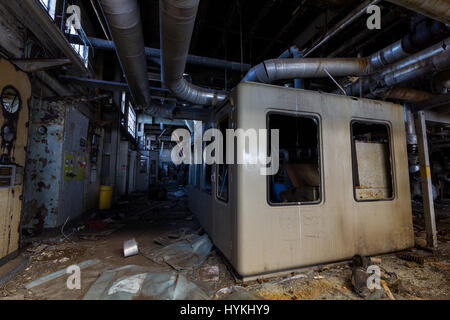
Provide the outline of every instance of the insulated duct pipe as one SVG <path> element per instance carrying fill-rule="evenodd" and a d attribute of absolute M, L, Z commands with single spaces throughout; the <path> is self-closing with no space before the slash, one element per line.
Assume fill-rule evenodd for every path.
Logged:
<path fill-rule="evenodd" d="M 116 47 L 116 51 L 129 86 L 131 94 L 134 100 L 135 104 L 145 109 L 146 107 L 150 105 L 151 99 L 150 95 L 146 56 L 144 50 L 144 43 L 143 32 L 140 13 L 137 0 L 129 0 L 125 1 L 119 0 L 100 0 L 101 5 Z"/>
<path fill-rule="evenodd" d="M 375 54 L 370 57 L 364 58 L 315 58 L 293 59 L 274 59 L 265 61 L 253 67 L 241 81 L 249 81 L 269 83 L 280 80 L 299 78 L 315 78 L 326 77 L 330 75 L 338 77 L 343 76 L 366 76 L 374 73 L 379 66 L 374 58 Z M 380 76 L 386 76 L 391 73 L 397 76 L 396 72 L 402 69 L 438 54 L 448 51 L 450 38 L 433 46 L 385 68 L 380 71 Z M 359 91 L 359 83 L 353 85 L 352 95 Z M 367 79 L 362 81 L 368 81 Z"/>
<path fill-rule="evenodd" d="M 164 83 L 175 96 L 182 100 L 201 105 L 215 105 L 225 99 L 227 96 L 210 90 L 201 88 L 190 83 L 183 78 L 186 63 L 191 39 L 199 3 L 199 0 L 160 0 L 160 23 L 163 78 Z"/>
<path fill-rule="evenodd" d="M 431 98 L 435 95 L 434 94 L 430 92 L 419 90 L 409 88 L 399 87 L 390 87 L 386 92 L 384 96 L 385 99 L 391 99 L 404 101 L 409 102 L 416 102 L 426 100 Z"/>
<path fill-rule="evenodd" d="M 424 75 L 431 72 L 442 71 L 450 67 L 450 37 L 426 49 L 421 51 L 383 69 L 379 72 L 350 85 L 345 90 L 348 95 L 359 96 L 360 88 L 362 87 L 363 93 L 368 92 L 371 88 L 389 86 L 401 83 Z"/>
<path fill-rule="evenodd" d="M 414 11 L 431 18 L 442 22 L 446 24 L 450 24 L 450 2 L 447 0 L 387 0 L 397 5 L 398 5 Z"/>
<path fill-rule="evenodd" d="M 241 71 L 241 66 L 244 71 L 248 71 L 252 66 L 249 64 L 242 64 L 239 62 L 228 61 L 220 59 L 193 55 L 187 55 L 187 64 L 189 64 L 213 68 L 222 69 L 227 69 L 235 71 Z M 89 37 L 89 42 L 95 49 L 106 50 L 115 50 L 115 46 L 113 41 L 106 40 L 92 37 Z M 147 57 L 157 59 L 159 60 L 161 56 L 161 50 L 159 49 L 148 47 L 143 48 Z M 79 36 L 75 35 L 69 36 L 69 42 L 77 44 L 83 44 Z"/>

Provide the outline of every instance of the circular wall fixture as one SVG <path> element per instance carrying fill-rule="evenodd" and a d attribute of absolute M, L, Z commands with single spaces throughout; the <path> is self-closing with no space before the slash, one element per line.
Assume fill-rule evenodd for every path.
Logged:
<path fill-rule="evenodd" d="M 12 86 L 8 86 L 4 87 L 1 93 L 0 100 L 3 112 L 4 112 L 5 116 L 12 116 L 17 115 L 17 114 L 20 109 L 22 101 L 21 100 L 20 94 L 16 88 Z"/>
<path fill-rule="evenodd" d="M 46 126 L 40 126 L 37 130 L 39 134 L 44 135 L 46 134 L 48 130 Z"/>
<path fill-rule="evenodd" d="M 14 141 L 15 137 L 15 129 L 11 126 L 7 124 L 3 126 L 1 130 L 1 137 L 4 143 L 8 143 L 8 144 Z"/>

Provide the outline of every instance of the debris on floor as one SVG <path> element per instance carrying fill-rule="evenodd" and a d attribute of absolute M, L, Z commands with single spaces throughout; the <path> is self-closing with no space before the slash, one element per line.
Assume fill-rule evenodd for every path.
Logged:
<path fill-rule="evenodd" d="M 166 246 L 155 251 L 149 251 L 144 248 L 142 250 L 142 254 L 148 258 L 158 263 L 166 263 L 168 264 L 177 270 L 190 270 L 203 263 L 211 251 L 213 245 L 208 236 L 207 235 L 199 236 L 195 234 L 188 235 L 182 240 Z"/>
<path fill-rule="evenodd" d="M 122 300 L 143 299 L 168 300 L 200 300 L 211 299 L 208 295 L 194 283 L 188 280 L 186 276 L 173 271 L 163 271 L 153 268 L 142 267 L 133 265 L 126 266 L 104 272 L 94 284 L 90 288 L 83 299 L 86 300 Z"/>
<path fill-rule="evenodd" d="M 129 257 L 135 255 L 137 255 L 139 252 L 138 245 L 135 239 L 133 239 L 125 241 L 123 247 L 124 257 Z"/>
<path fill-rule="evenodd" d="M 47 275 L 35 280 L 32 282 L 28 283 L 25 287 L 27 289 L 31 289 L 35 287 L 40 285 L 57 278 L 68 273 L 68 268 L 63 268 L 65 269 L 58 270 L 58 271 Z M 90 260 L 79 263 L 77 265 L 80 269 L 84 268 L 84 267 L 99 263 L 100 263 L 100 260 L 96 259 L 92 260 Z"/>
<path fill-rule="evenodd" d="M 26 239 L 22 255 L 31 261 L 29 265 L 0 287 L 0 299 L 152 299 L 243 299 L 247 300 L 262 299 L 302 300 L 307 299 L 364 299 L 355 292 L 351 281 L 353 268 L 350 262 L 311 267 L 288 275 L 243 282 L 239 279 L 218 249 L 214 249 L 208 237 L 202 230 L 195 217 L 188 221 L 186 217 L 191 216 L 187 208 L 187 198 L 169 195 L 167 201 L 151 201 L 145 193 L 139 198 L 130 200 L 120 206 L 120 210 L 105 212 L 98 211 L 86 217 L 86 221 L 98 219 L 107 221 L 108 225 L 104 230 L 97 230 L 86 227 L 71 234 L 71 229 L 86 225 L 84 221 L 65 227 L 70 240 L 62 236 L 60 230 Z M 443 224 L 438 220 L 439 248 L 431 251 L 414 248 L 398 253 L 387 254 L 364 260 L 369 265 L 375 264 L 381 268 L 381 279 L 386 284 L 365 298 L 370 300 L 389 299 L 450 299 L 450 242 L 441 236 L 449 234 L 445 228 L 450 229 L 450 223 Z M 60 272 L 70 266 L 96 259 L 101 262 L 82 267 L 81 290 L 70 290 L 66 287 L 69 274 Z M 134 238 L 139 245 L 139 254 L 124 259 L 123 242 Z M 423 237 L 423 229 L 419 218 L 416 236 Z M 27 285 L 43 278 L 47 280 L 27 290 Z M 58 270 L 60 276 L 47 278 Z M 423 258 L 423 265 L 416 257 Z"/>

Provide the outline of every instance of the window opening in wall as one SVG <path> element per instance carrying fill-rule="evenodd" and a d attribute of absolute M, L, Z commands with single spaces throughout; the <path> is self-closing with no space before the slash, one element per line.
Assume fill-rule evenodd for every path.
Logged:
<path fill-rule="evenodd" d="M 393 198 L 393 186 L 392 163 L 389 126 L 387 124 L 362 121 L 352 121 L 351 125 L 352 145 L 353 172 L 354 190 L 355 199 L 359 201 L 388 200 Z"/>
<path fill-rule="evenodd" d="M 320 147 L 320 139 L 319 118 L 312 116 L 293 114 L 286 114 L 268 113 L 268 132 L 273 129 L 279 129 L 279 158 L 280 164 L 278 173 L 272 176 L 268 176 L 268 191 L 269 203 L 272 205 L 313 204 L 321 202 L 321 170 Z M 268 150 L 271 150 L 270 139 L 269 133 L 269 145 Z"/>

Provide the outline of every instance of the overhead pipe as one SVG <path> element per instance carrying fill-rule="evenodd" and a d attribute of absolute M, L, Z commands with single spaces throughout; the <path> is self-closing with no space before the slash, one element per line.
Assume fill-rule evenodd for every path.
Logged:
<path fill-rule="evenodd" d="M 151 102 L 147 69 L 147 63 L 144 48 L 144 40 L 140 12 L 137 0 L 130 0 L 126 1 L 118 0 L 100 0 L 103 12 L 107 21 L 115 45 L 116 51 L 118 56 L 135 104 L 145 109 Z"/>
<path fill-rule="evenodd" d="M 374 70 L 380 69 L 420 51 L 424 48 L 431 45 L 449 35 L 450 27 L 439 22 L 427 19 L 423 19 L 419 23 L 415 24 L 411 32 L 400 40 L 375 53 L 369 57 L 369 62 Z"/>
<path fill-rule="evenodd" d="M 434 94 L 430 92 L 408 88 L 395 86 L 390 88 L 389 88 L 384 95 L 385 100 L 386 99 L 391 99 L 403 101 L 408 102 L 416 102 L 421 101 L 432 98 Z"/>
<path fill-rule="evenodd" d="M 349 25 L 355 21 L 363 15 L 367 13 L 367 10 L 370 6 L 378 4 L 381 0 L 367 0 L 350 13 L 341 21 L 337 25 L 330 29 L 331 30 L 320 39 L 320 40 L 313 44 L 311 48 L 302 53 L 305 58 L 315 51 L 324 44 Z"/>
<path fill-rule="evenodd" d="M 363 58 L 365 61 L 353 58 L 349 59 L 345 59 L 345 64 L 349 64 L 352 68 L 356 68 L 356 72 L 344 74 L 345 75 L 368 75 L 407 57 L 421 49 L 424 45 L 429 44 L 430 39 L 441 38 L 448 33 L 449 27 L 445 26 L 440 23 L 430 23 L 427 19 L 423 23 L 419 23 L 410 34 L 406 36 L 402 39 L 378 51 L 367 58 Z M 323 72 L 319 72 L 319 65 L 317 69 L 318 74 L 308 75 L 308 69 L 315 70 L 315 64 L 327 64 L 331 65 L 333 61 L 343 61 L 338 58 L 317 58 L 316 60 L 308 59 L 297 60 L 305 64 L 305 74 L 301 77 L 323 77 L 328 75 Z M 260 74 L 264 74 L 264 70 L 271 68 L 274 60 L 267 60 L 262 66 L 256 67 L 247 74 L 243 81 L 248 81 L 271 82 L 279 79 L 270 79 L 256 76 L 258 68 Z M 446 44 L 441 42 L 425 50 L 417 59 L 425 59 L 442 51 Z M 298 57 L 301 53 L 297 47 L 293 46 L 280 55 L 280 58 Z M 329 66 L 325 69 L 333 76 L 340 76 L 344 67 L 335 69 Z M 292 62 L 292 65 L 281 67 L 292 70 L 300 68 L 301 64 Z M 384 75 L 395 70 L 386 69 Z M 406 66 L 401 64 L 395 68 L 400 69 Z M 284 73 L 284 70 L 279 70 L 279 73 Z"/>
<path fill-rule="evenodd" d="M 183 77 L 196 16 L 199 4 L 199 0 L 160 0 L 160 21 L 162 64 L 164 83 L 175 96 L 182 100 L 201 105 L 215 105 L 226 99 L 226 95 L 218 93 L 214 91 L 198 87 L 187 81 Z"/>
<path fill-rule="evenodd" d="M 241 66 L 244 71 L 248 71 L 252 66 L 249 64 L 242 64 L 239 62 L 228 61 L 220 59 L 213 58 L 194 55 L 187 55 L 187 64 L 189 64 L 212 68 L 225 69 L 236 71 L 241 71 Z M 115 46 L 113 41 L 110 41 L 93 37 L 89 37 L 90 44 L 96 49 L 103 50 L 115 50 Z M 159 60 L 161 56 L 161 50 L 159 49 L 149 47 L 145 47 L 144 49 L 146 56 L 155 60 Z M 82 43 L 80 37 L 76 35 L 72 35 L 68 38 L 71 43 L 80 44 Z"/>
<path fill-rule="evenodd" d="M 359 95 L 360 89 L 364 92 L 368 92 L 371 88 L 378 87 L 391 86 L 397 84 L 433 71 L 441 71 L 446 69 L 445 65 L 450 64 L 449 50 L 450 52 L 450 37 L 430 47 L 388 66 L 374 74 L 348 86 L 345 90 L 348 95 Z"/>
<path fill-rule="evenodd" d="M 388 1 L 397 5 L 401 6 L 429 17 L 436 20 L 440 21 L 446 24 L 450 24 L 450 2 L 447 0 L 388 0 Z"/>
<path fill-rule="evenodd" d="M 410 81 L 431 73 L 441 71 L 450 68 L 450 53 L 448 49 L 446 51 L 431 57 L 424 60 L 416 61 L 413 63 L 408 65 L 401 69 L 393 71 L 392 72 L 382 76 L 376 75 L 368 78 L 364 80 L 363 93 L 367 92 L 370 90 L 376 90 L 376 88 L 387 87 Z M 360 84 L 353 84 L 345 89 L 345 90 L 348 95 L 355 95 L 359 92 Z"/>
<path fill-rule="evenodd" d="M 329 75 L 338 77 L 343 76 L 367 76 L 375 73 L 379 65 L 375 64 L 374 53 L 371 57 L 361 58 L 314 58 L 292 59 L 277 59 L 267 60 L 253 67 L 241 81 L 248 81 L 268 83 L 280 80 L 299 78 L 319 78 L 328 77 Z M 435 45 L 400 61 L 381 70 L 378 76 L 389 78 L 389 73 L 394 73 L 394 77 L 399 76 L 399 71 L 411 65 L 439 54 L 448 51 L 450 38 Z M 352 85 L 351 95 L 357 95 L 360 88 L 359 82 Z M 371 85 L 370 78 L 363 79 L 363 87 L 368 87 L 367 84 Z"/>
<path fill-rule="evenodd" d="M 267 60 L 253 67 L 241 81 L 249 81 L 267 83 L 271 83 L 275 81 L 298 78 L 316 78 L 327 77 L 328 73 L 334 76 L 363 75 L 368 73 L 368 66 L 366 58 L 304 58 L 300 59 L 275 59 Z"/>

